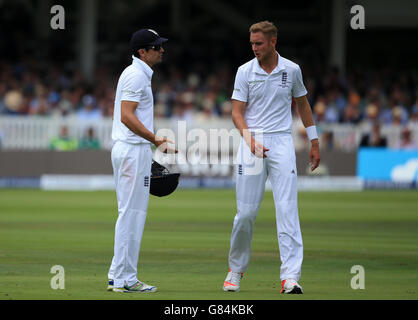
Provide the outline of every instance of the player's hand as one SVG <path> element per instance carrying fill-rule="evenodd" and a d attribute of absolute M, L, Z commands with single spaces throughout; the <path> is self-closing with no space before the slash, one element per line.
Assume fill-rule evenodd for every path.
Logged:
<path fill-rule="evenodd" d="M 313 171 L 319 166 L 320 160 L 319 142 L 318 139 L 314 139 L 311 143 L 311 147 L 309 155 L 309 164 L 311 171 Z"/>
<path fill-rule="evenodd" d="M 155 136 L 155 140 L 154 144 L 156 145 L 157 149 L 161 151 L 163 153 L 171 154 L 178 153 L 178 150 L 173 147 L 169 146 L 169 142 L 170 144 L 174 144 L 174 141 L 171 140 L 164 137 Z"/>
<path fill-rule="evenodd" d="M 249 146 L 251 151 L 256 157 L 261 158 L 267 158 L 266 152 L 270 150 L 267 148 L 261 143 L 257 141 L 253 138 L 251 138 L 250 144 Z"/>

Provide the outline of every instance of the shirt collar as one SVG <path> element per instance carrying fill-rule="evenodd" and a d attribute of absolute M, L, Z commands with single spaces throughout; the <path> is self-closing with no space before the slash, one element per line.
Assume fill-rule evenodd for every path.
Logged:
<path fill-rule="evenodd" d="M 275 68 L 271 73 L 271 74 L 275 73 L 279 73 L 281 71 L 285 69 L 285 65 L 283 59 L 277 51 L 276 52 L 276 53 L 278 57 L 278 64 Z M 255 60 L 255 68 L 254 72 L 260 74 L 267 75 L 267 74 L 261 67 L 256 57 Z"/>
<path fill-rule="evenodd" d="M 285 64 L 283 59 L 277 51 L 276 52 L 278 56 L 278 66 L 275 68 L 278 69 L 278 72 L 285 69 Z"/>
<path fill-rule="evenodd" d="M 132 64 L 136 67 L 143 71 L 147 76 L 150 80 L 152 78 L 153 72 L 153 71 L 150 66 L 140 59 L 132 55 L 133 60 Z"/>

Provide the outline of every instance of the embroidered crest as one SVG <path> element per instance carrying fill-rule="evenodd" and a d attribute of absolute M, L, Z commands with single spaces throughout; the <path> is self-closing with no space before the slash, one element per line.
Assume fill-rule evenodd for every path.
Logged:
<path fill-rule="evenodd" d="M 287 85 L 287 72 L 283 72 L 282 75 L 282 87 L 286 87 Z"/>

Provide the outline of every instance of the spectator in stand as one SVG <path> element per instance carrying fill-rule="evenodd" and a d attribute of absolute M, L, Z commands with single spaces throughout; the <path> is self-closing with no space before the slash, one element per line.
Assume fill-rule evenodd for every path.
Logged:
<path fill-rule="evenodd" d="M 198 121 L 205 121 L 216 118 L 217 117 L 215 100 L 216 96 L 214 95 L 206 95 L 203 99 L 202 103 L 201 104 L 201 110 L 196 113 L 195 120 Z"/>
<path fill-rule="evenodd" d="M 339 122 L 356 124 L 360 122 L 361 120 L 360 99 L 360 97 L 358 93 L 354 90 L 350 90 L 348 101 L 348 102 L 343 111 L 342 117 L 342 121 Z"/>
<path fill-rule="evenodd" d="M 322 98 L 319 98 L 315 104 L 313 108 L 314 112 L 314 115 L 315 123 L 321 123 L 326 122 L 325 116 L 326 112 L 326 106 Z"/>
<path fill-rule="evenodd" d="M 156 103 L 154 106 L 154 118 L 160 118 L 158 119 L 165 118 L 166 114 L 166 108 L 165 104 L 161 103 Z"/>
<path fill-rule="evenodd" d="M 86 132 L 82 138 L 79 143 L 79 149 L 100 149 L 100 143 L 98 139 L 95 135 L 94 129 L 93 127 L 89 127 Z"/>
<path fill-rule="evenodd" d="M 403 125 L 407 123 L 408 119 L 408 113 L 406 109 L 406 108 L 399 104 L 398 105 L 396 100 L 392 98 L 392 99 L 389 100 L 389 107 L 384 109 L 381 113 L 381 117 L 380 119 L 382 123 L 387 124 L 401 124 Z"/>
<path fill-rule="evenodd" d="M 53 109 L 52 108 L 51 114 L 58 117 L 63 116 L 63 117 L 72 114 L 74 110 L 74 106 L 70 99 L 71 99 L 71 95 L 69 90 L 66 89 L 61 91 L 60 97 L 59 101 Z"/>
<path fill-rule="evenodd" d="M 191 123 L 193 122 L 194 114 L 193 107 L 194 109 L 195 99 L 195 94 L 191 91 L 186 91 L 177 97 L 173 107 L 172 117 L 173 118 L 171 119 L 176 121 L 181 120 L 186 121 Z"/>
<path fill-rule="evenodd" d="M 379 122 L 375 122 L 370 133 L 371 134 L 365 134 L 361 139 L 360 143 L 360 147 L 387 147 L 387 139 L 381 135 L 380 125 Z"/>
<path fill-rule="evenodd" d="M 176 93 L 175 91 L 169 83 L 162 83 L 160 88 L 156 93 L 156 105 L 162 105 L 159 107 L 161 111 L 163 111 L 162 117 L 168 117 L 170 116 L 173 109 L 173 106 L 175 102 Z"/>
<path fill-rule="evenodd" d="M 363 123 L 374 124 L 372 123 L 378 122 L 379 114 L 379 110 L 376 104 L 372 103 L 371 103 L 366 107 L 364 115 L 362 119 Z"/>
<path fill-rule="evenodd" d="M 99 101 L 99 108 L 103 117 L 107 117 L 112 118 L 113 114 L 114 104 L 114 92 L 107 88 L 103 93 Z"/>
<path fill-rule="evenodd" d="M 5 110 L 5 114 L 18 114 L 22 112 L 24 105 L 24 99 L 22 94 L 20 90 L 11 90 L 5 94 L 4 100 Z"/>
<path fill-rule="evenodd" d="M 325 115 L 324 115 L 326 124 L 327 123 L 338 123 L 339 121 L 340 116 L 338 108 L 336 103 L 336 99 L 335 92 L 329 91 L 326 95 L 325 101 L 326 107 Z M 320 99 L 319 97 L 318 100 Z"/>
<path fill-rule="evenodd" d="M 31 115 L 48 115 L 50 112 L 51 106 L 48 100 L 46 88 L 43 85 L 39 84 L 35 86 L 35 97 L 30 101 L 28 114 Z"/>
<path fill-rule="evenodd" d="M 62 126 L 58 137 L 52 139 L 50 143 L 50 148 L 51 150 L 62 151 L 69 151 L 76 150 L 78 147 L 78 143 L 76 139 L 69 136 L 67 126 Z"/>
<path fill-rule="evenodd" d="M 413 138 L 413 133 L 410 128 L 406 127 L 404 127 L 401 132 L 401 137 L 400 146 L 398 146 L 402 149 L 409 150 L 418 150 L 418 142 L 415 142 Z"/>
<path fill-rule="evenodd" d="M 396 126 L 400 126 L 404 124 L 404 121 L 406 124 L 407 118 L 404 118 L 404 114 L 403 113 L 404 111 L 401 106 L 397 106 L 392 109 L 392 114 L 391 121 L 393 121 L 389 124 Z"/>
<path fill-rule="evenodd" d="M 371 103 L 375 104 L 380 110 L 381 103 L 385 103 L 385 96 L 384 91 L 380 88 L 380 84 L 378 83 L 374 83 L 368 90 L 365 98 L 366 102 L 366 106 L 367 105 Z"/>
<path fill-rule="evenodd" d="M 348 104 L 345 109 L 344 112 L 342 122 L 345 123 L 358 124 L 361 120 L 361 113 L 358 107 L 354 105 Z"/>
<path fill-rule="evenodd" d="M 347 104 L 347 98 L 343 93 L 341 89 L 337 88 L 335 90 L 335 98 L 334 102 L 340 115 L 344 112 L 343 111 Z M 350 95 L 349 96 L 350 98 Z"/>
<path fill-rule="evenodd" d="M 197 105 L 198 98 L 194 89 L 190 88 L 180 95 L 180 101 L 184 110 L 184 114 L 186 119 L 193 119 L 196 111 L 195 109 L 196 103 Z"/>
<path fill-rule="evenodd" d="M 102 118 L 102 114 L 100 109 L 96 107 L 96 102 L 95 98 L 91 95 L 87 94 L 89 95 L 85 95 L 82 99 L 82 105 L 81 109 L 77 112 L 77 117 L 81 120 L 98 120 Z"/>

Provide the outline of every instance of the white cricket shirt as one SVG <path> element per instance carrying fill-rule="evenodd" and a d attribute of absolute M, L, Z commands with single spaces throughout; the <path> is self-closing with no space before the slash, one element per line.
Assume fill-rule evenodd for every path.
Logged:
<path fill-rule="evenodd" d="M 261 68 L 257 59 L 255 58 L 239 67 L 236 75 L 232 99 L 238 100 L 247 103 L 244 117 L 250 131 L 255 132 L 271 133 L 280 132 L 291 132 L 292 122 L 291 107 L 292 101 L 292 97 L 300 97 L 308 94 L 303 83 L 302 74 L 299 65 L 281 56 L 277 52 L 278 58 L 278 65 L 269 75 Z"/>
<path fill-rule="evenodd" d="M 151 86 L 151 82 L 153 71 L 147 64 L 138 58 L 132 56 L 133 60 L 132 64 L 127 67 L 122 73 L 118 81 L 115 97 L 112 132 L 112 141 L 121 141 L 132 144 L 145 143 L 151 143 L 134 133 L 121 122 L 121 102 L 122 100 L 138 102 L 138 105 L 135 114 L 139 120 L 149 131 L 154 132 L 153 125 L 154 110 L 153 95 Z"/>

